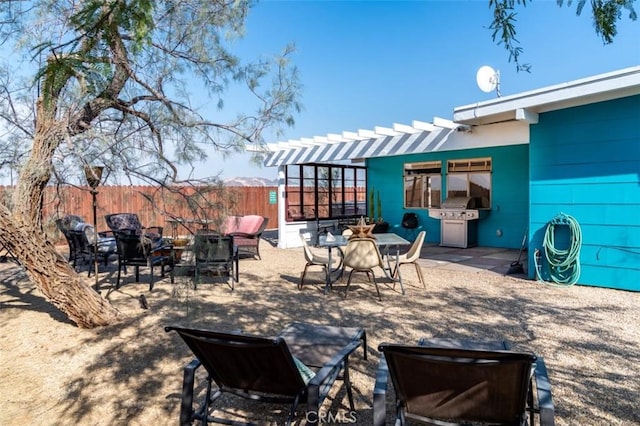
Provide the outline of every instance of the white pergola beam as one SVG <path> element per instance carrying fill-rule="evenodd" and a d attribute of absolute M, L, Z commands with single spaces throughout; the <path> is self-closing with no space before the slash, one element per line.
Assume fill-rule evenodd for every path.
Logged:
<path fill-rule="evenodd" d="M 411 134 L 418 133 L 420 130 L 416 128 L 409 125 L 404 124 L 394 123 L 393 126 L 393 130 L 399 133 L 404 133 Z"/>
<path fill-rule="evenodd" d="M 377 135 L 388 136 L 396 136 L 400 134 L 400 133 L 396 131 L 391 128 L 385 127 L 376 126 L 374 127 L 374 131 Z"/>
<path fill-rule="evenodd" d="M 359 129 L 358 131 L 358 135 L 363 137 L 366 138 L 377 138 L 378 136 L 375 132 L 371 130 Z"/>
<path fill-rule="evenodd" d="M 458 124 L 450 120 L 445 119 L 438 117 L 434 117 L 433 122 L 433 124 L 437 127 L 452 129 L 458 128 Z"/>
<path fill-rule="evenodd" d="M 436 130 L 435 126 L 431 123 L 415 120 L 413 121 L 412 122 L 412 127 L 419 130 L 424 131 L 432 132 Z"/>
<path fill-rule="evenodd" d="M 361 136 L 358 133 L 354 132 L 347 131 L 343 131 L 342 134 L 343 139 L 348 140 L 361 140 L 365 138 Z"/>
<path fill-rule="evenodd" d="M 327 139 L 331 142 L 335 143 L 344 141 L 344 139 L 341 134 L 337 134 L 329 133 L 331 134 L 327 134 Z"/>

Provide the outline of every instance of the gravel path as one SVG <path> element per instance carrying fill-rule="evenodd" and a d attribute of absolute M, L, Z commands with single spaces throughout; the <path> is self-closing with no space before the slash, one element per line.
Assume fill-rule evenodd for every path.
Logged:
<path fill-rule="evenodd" d="M 134 283 L 131 272 L 120 290 L 102 292 L 128 317 L 123 323 L 97 330 L 78 330 L 44 300 L 14 264 L 0 264 L 0 375 L 0 425 L 40 424 L 45 425 L 176 425 L 180 398 L 182 368 L 190 359 L 190 353 L 176 335 L 164 333 L 164 325 L 177 324 L 224 330 L 242 329 L 249 333 L 272 336 L 292 321 L 363 327 L 367 330 L 369 359 L 364 362 L 360 350 L 352 357 L 352 379 L 356 402 L 356 424 L 371 425 L 373 384 L 379 355 L 376 347 L 382 342 L 415 342 L 422 336 L 510 340 L 515 349 L 530 350 L 546 359 L 556 407 L 557 425 L 640 425 L 638 406 L 640 349 L 639 318 L 640 293 L 576 286 L 568 288 L 557 288 L 488 271 L 459 271 L 422 267 L 428 290 L 422 289 L 412 268 L 403 269 L 408 293 L 404 296 L 386 280 L 381 279 L 382 303 L 376 299 L 374 289 L 362 275 L 351 285 L 346 301 L 340 296 L 344 285 L 337 282 L 332 293 L 323 295 L 320 271 L 311 272 L 309 284 L 300 292 L 296 286 L 305 262 L 300 249 L 280 250 L 265 243 L 261 244 L 262 260 L 241 259 L 241 281 L 233 292 L 223 283 L 203 283 L 195 290 L 183 279 L 172 285 L 166 277 L 149 294 L 144 271 L 141 276 L 143 283 Z M 236 400 L 222 400 L 222 411 L 253 419 L 260 424 L 281 424 L 286 407 L 238 404 Z M 348 409 L 343 387 L 339 386 L 323 407 L 338 413 Z M 114 266 L 100 275 L 106 290 L 115 279 Z M 140 309 L 138 295 L 145 293 L 150 309 Z"/>

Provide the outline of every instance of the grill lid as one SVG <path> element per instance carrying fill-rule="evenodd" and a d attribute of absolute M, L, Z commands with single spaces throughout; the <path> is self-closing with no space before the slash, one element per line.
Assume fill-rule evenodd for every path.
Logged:
<path fill-rule="evenodd" d="M 442 204 L 442 209 L 466 209 L 475 207 L 474 198 L 472 197 L 448 197 Z"/>

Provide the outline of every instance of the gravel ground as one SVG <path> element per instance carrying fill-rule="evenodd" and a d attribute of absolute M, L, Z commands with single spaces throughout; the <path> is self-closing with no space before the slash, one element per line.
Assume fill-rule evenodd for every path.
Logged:
<path fill-rule="evenodd" d="M 241 281 L 233 292 L 223 283 L 202 283 L 195 291 L 186 278 L 171 284 L 168 278 L 158 282 L 150 294 L 146 282 L 134 283 L 131 272 L 117 292 L 109 287 L 115 280 L 115 268 L 112 264 L 101 276 L 105 296 L 126 315 L 126 320 L 114 326 L 92 330 L 78 329 L 43 299 L 14 264 L 0 264 L 0 307 L 0 425 L 85 425 L 176 425 L 178 417 L 183 367 L 192 357 L 177 335 L 164 333 L 163 326 L 175 324 L 223 330 L 236 330 L 271 337 L 292 321 L 365 328 L 368 336 L 368 361 L 359 350 L 352 357 L 352 380 L 356 403 L 355 424 L 371 425 L 373 384 L 379 356 L 377 348 L 381 342 L 415 343 L 421 336 L 509 340 L 515 349 L 530 350 L 546 359 L 559 425 L 640 425 L 638 406 L 640 348 L 639 319 L 640 293 L 576 286 L 561 289 L 488 271 L 459 271 L 422 267 L 428 289 L 423 290 L 412 267 L 403 270 L 408 294 L 403 295 L 386 280 L 381 279 L 382 302 L 364 276 L 355 277 L 346 300 L 340 296 L 345 284 L 336 283 L 331 294 L 323 295 L 320 271 L 311 272 L 309 283 L 301 292 L 296 286 L 305 263 L 301 249 L 281 250 L 262 242 L 262 260 L 241 259 Z M 286 407 L 240 403 L 235 399 L 222 399 L 219 414 L 251 419 L 260 424 L 282 424 Z M 339 384 L 322 409 L 343 414 L 348 410 L 344 388 Z M 150 309 L 140 309 L 138 296 L 145 293 Z M 305 424 L 302 415 L 295 424 Z"/>

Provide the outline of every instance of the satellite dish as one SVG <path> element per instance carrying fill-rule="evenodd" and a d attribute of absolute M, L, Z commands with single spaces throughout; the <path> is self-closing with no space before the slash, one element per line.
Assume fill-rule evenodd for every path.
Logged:
<path fill-rule="evenodd" d="M 500 76 L 499 71 L 495 71 L 492 67 L 486 65 L 479 68 L 477 72 L 476 78 L 478 86 L 482 91 L 488 93 L 496 89 L 497 96 L 500 96 L 499 88 L 499 84 Z"/>

